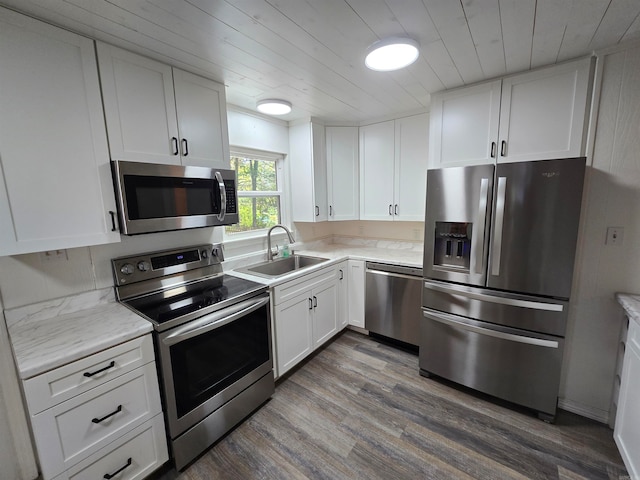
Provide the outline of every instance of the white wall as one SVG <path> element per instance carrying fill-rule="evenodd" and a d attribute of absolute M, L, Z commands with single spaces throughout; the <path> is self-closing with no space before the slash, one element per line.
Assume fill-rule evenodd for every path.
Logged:
<path fill-rule="evenodd" d="M 623 317 L 622 312 L 614 297 L 615 292 L 640 293 L 640 46 L 636 45 L 625 50 L 600 56 L 599 61 L 603 62 L 602 86 L 591 167 L 588 171 L 583 216 L 572 305 L 569 322 L 560 404 L 606 422 L 608 417 L 614 377 L 618 335 Z M 621 246 L 605 245 L 606 229 L 611 226 L 624 227 L 624 238 Z"/>

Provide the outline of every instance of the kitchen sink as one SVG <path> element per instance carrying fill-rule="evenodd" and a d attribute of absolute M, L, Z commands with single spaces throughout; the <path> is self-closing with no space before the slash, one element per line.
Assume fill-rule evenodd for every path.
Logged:
<path fill-rule="evenodd" d="M 286 258 L 282 258 L 253 265 L 245 268 L 237 270 L 249 274 L 272 278 L 278 277 L 292 272 L 301 270 L 327 261 L 328 259 L 317 257 L 301 255 L 294 255 Z"/>

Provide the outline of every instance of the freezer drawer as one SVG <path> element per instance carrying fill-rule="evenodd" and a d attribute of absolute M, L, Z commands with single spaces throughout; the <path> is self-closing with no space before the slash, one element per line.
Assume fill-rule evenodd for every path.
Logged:
<path fill-rule="evenodd" d="M 430 280 L 425 280 L 423 284 L 422 301 L 422 306 L 429 309 L 520 329 L 564 337 L 568 316 L 568 301 L 496 291 Z"/>
<path fill-rule="evenodd" d="M 420 373 L 426 376 L 433 374 L 479 391 L 538 411 L 545 420 L 552 420 L 556 411 L 564 340 L 560 337 L 535 334 L 473 320 L 424 308 L 421 323 L 421 341 L 419 355 Z"/>

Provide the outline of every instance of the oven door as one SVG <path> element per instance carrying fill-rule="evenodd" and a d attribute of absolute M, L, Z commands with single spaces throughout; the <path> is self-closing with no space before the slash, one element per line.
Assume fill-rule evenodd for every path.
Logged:
<path fill-rule="evenodd" d="M 268 294 L 263 294 L 194 320 L 177 328 L 158 334 L 158 345 L 170 436 L 174 439 L 182 433 L 200 421 L 267 374 L 272 374 L 270 311 Z"/>

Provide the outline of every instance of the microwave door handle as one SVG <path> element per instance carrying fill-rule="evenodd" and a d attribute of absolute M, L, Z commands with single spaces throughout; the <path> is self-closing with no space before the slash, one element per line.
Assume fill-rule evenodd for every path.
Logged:
<path fill-rule="evenodd" d="M 505 203 L 507 179 L 506 177 L 499 177 L 498 180 L 496 210 L 496 216 L 493 235 L 492 239 L 493 243 L 491 261 L 491 274 L 498 277 L 500 274 L 503 228 L 505 209 Z"/>
<path fill-rule="evenodd" d="M 220 172 L 216 170 L 215 177 L 218 182 L 221 204 L 220 212 L 217 216 L 218 220 L 223 221 L 226 215 L 227 198 L 225 186 L 224 181 Z"/>
<path fill-rule="evenodd" d="M 475 263 L 475 273 L 481 274 L 484 270 L 484 249 L 486 225 L 486 219 L 488 203 L 489 183 L 489 178 L 482 178 L 481 181 L 480 194 L 477 219 L 477 229 L 478 235 L 472 239 L 472 258 Z"/>

